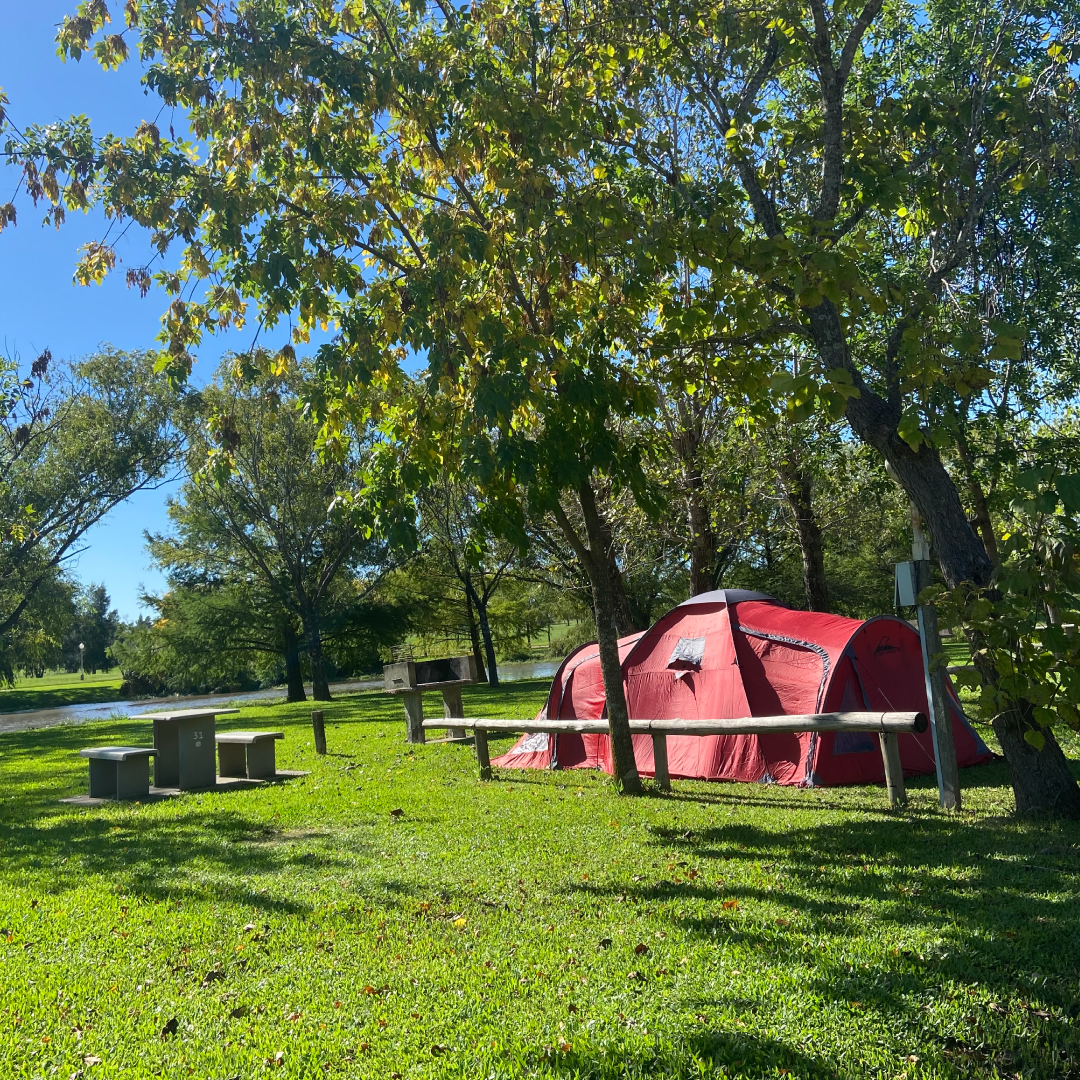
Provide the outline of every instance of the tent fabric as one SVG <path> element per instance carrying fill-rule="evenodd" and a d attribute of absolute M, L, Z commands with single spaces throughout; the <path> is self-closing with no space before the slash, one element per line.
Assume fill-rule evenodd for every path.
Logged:
<path fill-rule="evenodd" d="M 712 719 L 838 711 L 928 711 L 919 635 L 908 623 L 888 615 L 865 621 L 789 608 L 764 594 L 738 590 L 719 590 L 692 598 L 663 615 L 649 630 L 620 639 L 619 648 L 630 718 L 648 719 Z M 668 736 L 669 773 L 673 778 L 733 780 L 811 786 L 885 782 L 878 737 L 868 733 L 820 733 L 718 736 Z M 605 714 L 605 697 L 596 643 L 575 649 L 560 665 L 539 718 L 601 719 Z M 608 735 L 528 734 L 491 764 L 511 768 L 612 768 Z M 947 699 L 960 767 L 986 762 L 994 756 L 970 726 L 950 683 Z M 906 776 L 934 772 L 932 733 L 899 735 L 900 757 Z M 634 735 L 635 756 L 640 774 L 653 775 L 652 741 L 649 735 Z"/>

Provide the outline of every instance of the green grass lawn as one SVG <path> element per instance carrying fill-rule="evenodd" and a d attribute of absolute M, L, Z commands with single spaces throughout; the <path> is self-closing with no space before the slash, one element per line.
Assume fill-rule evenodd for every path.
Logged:
<path fill-rule="evenodd" d="M 606 777 L 584 772 L 502 772 L 494 782 L 478 783 L 471 748 L 436 744 L 407 748 L 400 704 L 376 693 L 340 699 L 326 707 L 330 755 L 318 759 L 311 746 L 310 706 L 255 706 L 227 719 L 230 728 L 282 728 L 279 764 L 311 775 L 280 786 L 89 811 L 56 802 L 86 788 L 86 765 L 75 752 L 89 743 L 150 743 L 150 729 L 135 719 L 0 735 L 0 1077 L 11 1078 L 197 1077 L 208 1078 L 634 1077 L 1061 1078 L 1080 1076 L 1080 827 L 1016 823 L 1002 764 L 966 771 L 963 814 L 940 813 L 932 780 L 913 782 L 909 809 L 890 813 L 879 788 L 801 790 L 747 785 L 678 782 L 669 797 L 618 798 Z M 529 715 L 542 700 L 544 683 L 466 690 L 472 715 Z"/>
<path fill-rule="evenodd" d="M 107 672 L 87 673 L 81 682 L 78 673 L 62 673 L 50 672 L 40 679 L 29 677 L 19 677 L 14 687 L 0 687 L 0 713 L 4 713 L 31 709 L 44 709 L 76 704 L 87 704 L 120 700 L 119 693 L 123 678 L 118 668 Z"/>

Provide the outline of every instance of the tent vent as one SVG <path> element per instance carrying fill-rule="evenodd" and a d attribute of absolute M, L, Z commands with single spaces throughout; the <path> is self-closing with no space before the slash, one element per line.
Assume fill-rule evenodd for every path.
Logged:
<path fill-rule="evenodd" d="M 509 753 L 516 754 L 539 753 L 548 751 L 549 734 L 541 732 L 539 733 L 534 733 L 521 741 L 518 745 L 513 748 Z"/>
<path fill-rule="evenodd" d="M 677 643 L 667 664 L 668 668 L 678 667 L 682 668 L 691 667 L 700 670 L 703 659 L 706 637 L 697 637 L 695 638 L 680 638 Z"/>

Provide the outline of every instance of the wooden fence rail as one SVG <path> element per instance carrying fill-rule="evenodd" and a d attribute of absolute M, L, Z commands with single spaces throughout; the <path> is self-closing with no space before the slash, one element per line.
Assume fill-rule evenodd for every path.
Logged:
<path fill-rule="evenodd" d="M 831 713 L 721 719 L 635 719 L 630 721 L 631 734 L 651 734 L 653 743 L 655 780 L 662 789 L 670 790 L 666 739 L 668 735 L 753 735 L 831 731 L 875 733 L 879 736 L 890 806 L 900 805 L 906 798 L 897 734 L 926 732 L 928 724 L 926 714 L 919 712 L 835 712 Z M 491 732 L 608 734 L 607 720 L 553 719 L 464 718 L 458 726 L 474 730 L 476 750 L 481 779 L 490 779 L 492 775 L 487 735 Z M 424 720 L 424 728 L 446 727 L 445 721 Z"/>

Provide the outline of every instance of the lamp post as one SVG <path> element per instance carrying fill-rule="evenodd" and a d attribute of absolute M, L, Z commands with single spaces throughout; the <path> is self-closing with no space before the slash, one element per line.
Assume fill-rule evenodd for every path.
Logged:
<path fill-rule="evenodd" d="M 80 681 L 84 681 L 84 658 L 85 644 L 81 641 L 78 646 L 80 657 Z"/>

